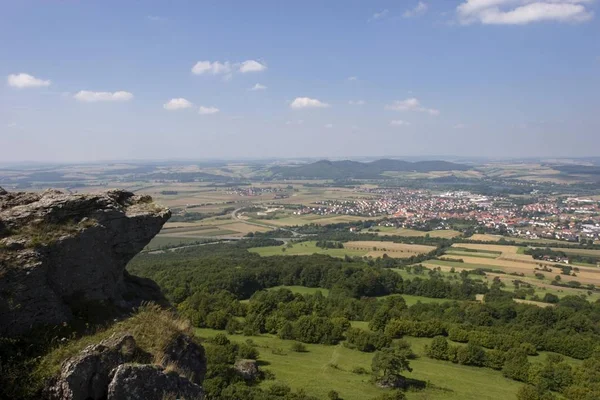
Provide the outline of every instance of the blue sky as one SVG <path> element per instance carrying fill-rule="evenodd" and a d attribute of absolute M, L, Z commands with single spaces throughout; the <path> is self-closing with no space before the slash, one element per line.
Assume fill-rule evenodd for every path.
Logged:
<path fill-rule="evenodd" d="M 488 156 L 497 157 L 600 155 L 600 46 L 599 1 L 581 0 L 280 1 L 25 1 L 2 1 L 0 21 L 0 147 L 3 161 L 86 161 L 122 159 L 312 157 L 408 155 Z"/>

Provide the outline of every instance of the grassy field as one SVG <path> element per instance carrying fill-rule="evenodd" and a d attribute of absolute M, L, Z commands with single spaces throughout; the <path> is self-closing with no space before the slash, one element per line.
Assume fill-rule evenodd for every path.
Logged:
<path fill-rule="evenodd" d="M 351 250 L 363 250 L 367 252 L 366 256 L 380 257 L 386 254 L 391 257 L 398 258 L 407 258 L 412 256 L 430 252 L 436 248 L 432 246 L 398 243 L 374 241 L 351 241 L 343 244 L 345 248 Z"/>
<path fill-rule="evenodd" d="M 275 374 L 276 382 L 284 382 L 294 389 L 304 389 L 307 394 L 326 400 L 329 390 L 336 390 L 344 400 L 368 400 L 381 394 L 385 391 L 378 388 L 369 381 L 370 376 L 352 373 L 351 370 L 359 366 L 369 371 L 373 354 L 347 349 L 341 345 L 331 346 L 306 344 L 308 352 L 298 353 L 290 350 L 293 341 L 279 339 L 270 335 L 250 337 L 259 346 L 260 358 L 266 365 L 262 367 L 268 369 Z M 414 350 L 420 357 L 411 361 L 412 373 L 406 373 L 408 377 L 429 382 L 430 387 L 422 391 L 406 393 L 409 400 L 437 400 L 514 399 L 517 391 L 521 384 L 503 377 L 500 372 L 484 368 L 468 367 L 430 359 L 423 356 L 423 347 L 431 339 L 407 338 Z M 196 334 L 203 338 L 210 338 L 223 331 L 197 329 Z M 230 341 L 245 342 L 249 337 L 238 335 L 230 335 Z M 273 354 L 274 349 L 283 350 L 283 354 Z M 264 381 L 262 385 L 272 385 L 274 381 Z"/>
<path fill-rule="evenodd" d="M 316 241 L 305 241 L 307 242 L 293 243 L 291 247 L 287 247 L 287 245 L 250 248 L 249 251 L 256 253 L 262 256 L 285 255 L 299 255 L 326 254 L 333 257 L 356 256 L 365 256 L 380 257 L 386 254 L 391 257 L 398 258 L 407 258 L 411 256 L 428 252 L 436 248 L 430 246 L 418 245 L 373 241 L 360 241 L 344 243 L 344 248 L 340 249 L 324 249 L 316 246 Z"/>
<path fill-rule="evenodd" d="M 325 296 L 329 296 L 329 290 L 324 288 L 313 288 L 302 286 L 277 286 L 267 289 L 270 290 L 276 290 L 284 288 L 290 290 L 295 293 L 304 294 L 314 294 L 319 291 Z M 391 295 L 394 296 L 402 296 L 408 306 L 414 305 L 419 302 L 424 303 L 441 303 L 449 301 L 453 301 L 448 299 L 428 298 L 430 297 L 416 296 L 403 294 L 401 295 Z M 383 299 L 390 296 L 383 296 L 378 299 Z"/>
<path fill-rule="evenodd" d="M 268 290 L 288 289 L 290 290 L 294 293 L 298 293 L 304 295 L 308 294 L 311 295 L 316 293 L 317 292 L 321 292 L 324 296 L 328 296 L 329 294 L 329 289 L 321 288 L 313 288 L 302 286 L 285 286 L 281 285 L 283 286 L 278 286 L 269 288 Z"/>
<path fill-rule="evenodd" d="M 256 253 L 262 256 L 285 255 L 301 255 L 322 254 L 326 254 L 335 257 L 344 257 L 345 255 L 352 256 L 366 256 L 367 251 L 342 248 L 343 249 L 324 249 L 316 246 L 316 241 L 309 241 L 307 242 L 295 243 L 289 248 L 285 245 L 250 248 L 248 251 Z"/>

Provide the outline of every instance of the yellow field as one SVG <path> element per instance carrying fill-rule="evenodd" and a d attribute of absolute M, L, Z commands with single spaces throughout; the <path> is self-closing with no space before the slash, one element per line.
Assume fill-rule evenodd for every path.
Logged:
<path fill-rule="evenodd" d="M 368 251 L 367 256 L 380 257 L 386 254 L 391 257 L 402 258 L 407 258 L 416 255 L 427 253 L 436 249 L 432 246 L 420 245 L 374 241 L 352 241 L 344 244 L 345 248 L 353 250 L 361 250 Z"/>
<path fill-rule="evenodd" d="M 260 226 L 248 224 L 241 222 L 234 222 L 229 224 L 223 225 L 223 228 L 229 230 L 236 231 L 244 235 L 251 232 L 265 232 L 270 231 L 270 229 Z"/>
<path fill-rule="evenodd" d="M 508 254 L 517 254 L 519 246 L 492 245 L 488 244 L 482 244 L 460 243 L 456 243 L 452 245 L 455 247 L 466 248 L 470 249 L 488 251 L 499 252 L 503 255 Z"/>
<path fill-rule="evenodd" d="M 476 241 L 498 241 L 504 237 L 500 235 L 482 234 L 473 234 L 469 239 Z"/>
<path fill-rule="evenodd" d="M 473 256 L 447 254 L 443 257 L 448 260 L 462 260 L 468 269 L 478 266 L 484 268 L 499 269 L 508 272 L 522 273 L 532 277 L 536 273 L 543 273 L 549 280 L 561 273 L 560 268 L 555 267 L 556 263 L 543 261 L 533 259 L 531 255 L 517 254 L 518 246 L 487 245 L 481 244 L 461 244 L 452 245 L 455 247 L 460 247 L 481 250 L 493 251 L 502 253 L 496 258 L 488 258 Z M 565 275 L 564 279 L 568 281 L 575 280 L 585 284 L 591 283 L 596 285 L 600 285 L 600 269 L 593 267 L 587 267 L 579 266 L 579 272 L 576 272 L 576 276 L 569 277 Z M 547 272 L 535 270 L 540 264 L 552 268 L 552 272 Z"/>
<path fill-rule="evenodd" d="M 575 254 L 591 256 L 600 257 L 600 250 L 586 249 L 579 249 L 559 248 L 550 248 L 555 251 L 559 251 L 563 252 L 567 254 Z"/>

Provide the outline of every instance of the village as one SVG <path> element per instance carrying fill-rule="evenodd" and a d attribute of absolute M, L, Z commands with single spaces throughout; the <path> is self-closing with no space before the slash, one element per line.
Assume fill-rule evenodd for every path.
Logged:
<path fill-rule="evenodd" d="M 505 235 L 530 239 L 546 238 L 572 242 L 587 241 L 595 241 L 600 239 L 600 202 L 589 199 L 571 198 L 555 198 L 548 196 L 539 196 L 532 202 L 523 204 L 510 197 L 492 196 L 484 196 L 464 191 L 438 193 L 422 190 L 396 188 L 392 189 L 379 188 L 359 190 L 373 195 L 372 197 L 356 200 L 329 200 L 317 201 L 314 206 L 308 206 L 296 211 L 296 215 L 313 214 L 322 216 L 333 215 L 350 215 L 368 218 L 387 217 L 380 225 L 400 228 L 431 229 L 450 229 L 449 221 L 473 221 L 480 228 L 487 232 L 498 232 Z"/>

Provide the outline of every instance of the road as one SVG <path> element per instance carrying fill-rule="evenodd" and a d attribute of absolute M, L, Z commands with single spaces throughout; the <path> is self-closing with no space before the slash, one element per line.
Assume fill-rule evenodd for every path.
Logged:
<path fill-rule="evenodd" d="M 291 229 L 282 227 L 278 227 L 271 225 L 258 223 L 256 222 L 251 222 L 247 220 L 243 219 L 238 216 L 238 212 L 247 207 L 240 207 L 233 211 L 231 215 L 232 219 L 241 222 L 251 225 L 262 227 L 270 230 L 275 229 L 286 231 L 292 233 L 293 237 L 302 237 L 306 235 L 298 233 Z M 284 239 L 278 239 L 276 240 L 282 240 L 286 241 L 290 238 Z"/>

